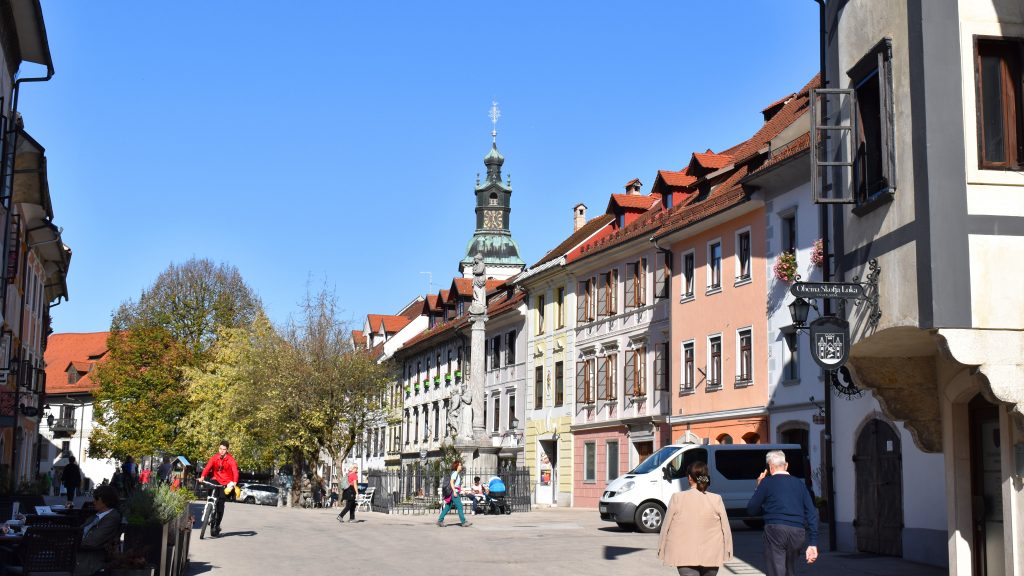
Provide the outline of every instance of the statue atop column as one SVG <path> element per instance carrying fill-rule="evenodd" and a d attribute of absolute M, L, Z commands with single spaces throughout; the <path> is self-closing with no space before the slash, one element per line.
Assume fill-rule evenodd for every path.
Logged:
<path fill-rule="evenodd" d="M 464 424 L 465 419 L 463 416 L 463 406 L 471 403 L 471 393 L 466 387 L 465 383 L 459 383 L 453 390 L 449 402 L 449 408 L 447 422 L 447 436 L 451 438 L 456 438 L 468 436 L 470 431 Z"/>
<path fill-rule="evenodd" d="M 486 268 L 484 263 L 482 254 L 478 253 L 474 256 L 472 271 L 473 273 L 473 301 L 470 307 L 470 315 L 481 315 L 486 314 L 486 281 L 485 274 Z"/>

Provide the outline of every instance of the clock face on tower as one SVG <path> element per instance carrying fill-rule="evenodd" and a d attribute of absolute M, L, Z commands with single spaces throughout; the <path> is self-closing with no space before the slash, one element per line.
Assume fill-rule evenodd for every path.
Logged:
<path fill-rule="evenodd" d="M 483 228 L 499 229 L 502 225 L 502 219 L 501 212 L 497 210 L 486 210 L 483 214 Z"/>

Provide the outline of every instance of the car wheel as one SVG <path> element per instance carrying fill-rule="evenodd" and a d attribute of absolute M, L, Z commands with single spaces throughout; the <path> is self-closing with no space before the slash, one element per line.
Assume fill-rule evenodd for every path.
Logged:
<path fill-rule="evenodd" d="M 254 504 L 255 502 L 255 498 L 251 496 L 247 496 L 243 501 L 244 503 L 249 504 Z"/>
<path fill-rule="evenodd" d="M 617 525 L 619 529 L 625 532 L 632 532 L 634 528 L 633 524 L 618 522 Z"/>
<path fill-rule="evenodd" d="M 660 504 L 648 502 L 641 505 L 636 512 L 636 526 L 639 531 L 645 533 L 653 533 L 659 531 L 664 517 L 664 511 Z"/>

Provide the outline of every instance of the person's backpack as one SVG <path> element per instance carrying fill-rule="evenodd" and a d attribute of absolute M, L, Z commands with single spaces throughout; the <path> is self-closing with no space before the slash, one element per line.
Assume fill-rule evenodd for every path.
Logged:
<path fill-rule="evenodd" d="M 447 501 L 451 498 L 453 494 L 450 481 L 443 485 L 442 492 L 442 496 L 445 501 Z"/>

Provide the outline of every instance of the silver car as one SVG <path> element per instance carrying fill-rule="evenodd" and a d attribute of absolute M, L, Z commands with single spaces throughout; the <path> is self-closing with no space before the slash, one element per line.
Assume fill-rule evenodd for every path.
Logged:
<path fill-rule="evenodd" d="M 244 484 L 240 485 L 241 491 L 239 501 L 250 504 L 257 504 L 273 506 L 278 506 L 279 489 L 274 486 L 262 484 Z"/>

